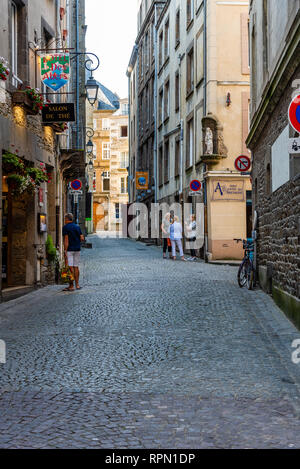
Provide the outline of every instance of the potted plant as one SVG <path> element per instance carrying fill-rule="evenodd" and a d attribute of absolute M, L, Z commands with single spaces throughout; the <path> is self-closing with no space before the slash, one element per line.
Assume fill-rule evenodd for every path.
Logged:
<path fill-rule="evenodd" d="M 48 106 L 44 99 L 43 95 L 38 90 L 27 86 L 25 90 L 19 90 L 15 91 L 12 95 L 12 100 L 14 104 L 22 105 L 26 111 L 30 115 L 37 115 L 43 108 Z"/>
<path fill-rule="evenodd" d="M 2 81 L 6 81 L 8 76 L 10 72 L 8 65 L 8 63 L 6 59 L 2 57 L 0 57 L 0 78 Z"/>

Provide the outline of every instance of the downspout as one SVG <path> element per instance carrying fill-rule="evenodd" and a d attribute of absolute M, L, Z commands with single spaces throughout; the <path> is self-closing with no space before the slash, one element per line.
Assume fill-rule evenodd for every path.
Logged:
<path fill-rule="evenodd" d="M 79 0 L 76 0 L 76 15 L 75 19 L 76 35 L 76 54 L 77 52 L 76 59 L 76 148 L 78 151 L 79 147 L 79 54 L 78 56 L 79 48 Z M 78 197 L 72 196 L 74 198 L 75 212 L 75 216 L 76 224 L 80 223 L 79 222 L 78 205 Z"/>
<path fill-rule="evenodd" d="M 154 49 L 155 63 L 155 67 L 154 78 L 155 76 L 154 85 L 154 107 L 153 105 L 154 113 L 154 169 L 154 188 L 155 186 L 154 195 L 154 203 L 157 204 L 157 166 L 158 168 L 157 161 L 158 148 L 157 127 L 157 84 L 158 72 L 157 55 L 158 51 L 157 40 L 157 22 L 158 18 L 157 11 L 157 4 L 155 4 L 155 14 L 154 37 Z"/>
<path fill-rule="evenodd" d="M 205 117 L 207 114 L 207 0 L 204 0 L 204 100 L 203 113 Z M 204 182 L 204 238 L 204 259 L 207 263 L 208 241 L 208 227 L 207 204 L 207 184 L 205 179 Z M 207 164 L 204 164 L 204 174 L 207 170 Z"/>

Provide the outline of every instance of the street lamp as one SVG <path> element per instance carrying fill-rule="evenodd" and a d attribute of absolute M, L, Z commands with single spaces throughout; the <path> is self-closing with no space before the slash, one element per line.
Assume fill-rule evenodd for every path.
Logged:
<path fill-rule="evenodd" d="M 94 147 L 93 143 L 91 139 L 90 138 L 87 144 L 86 143 L 87 154 L 90 155 L 93 153 L 93 149 Z"/>
<path fill-rule="evenodd" d="M 90 104 L 93 105 L 94 105 L 97 100 L 98 96 L 99 85 L 98 84 L 91 74 L 91 75 L 88 79 L 85 86 L 87 98 Z"/>

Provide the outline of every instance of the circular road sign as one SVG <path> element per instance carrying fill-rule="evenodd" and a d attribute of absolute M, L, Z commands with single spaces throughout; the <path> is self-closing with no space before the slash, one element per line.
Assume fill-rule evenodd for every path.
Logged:
<path fill-rule="evenodd" d="M 201 190 L 202 185 L 200 181 L 198 180 L 193 180 L 192 182 L 191 180 L 190 187 L 191 191 L 196 192 Z"/>
<path fill-rule="evenodd" d="M 251 161 L 249 157 L 244 155 L 242 155 L 235 159 L 235 167 L 238 171 L 242 172 L 246 172 L 250 169 L 251 165 Z"/>
<path fill-rule="evenodd" d="M 82 187 L 82 182 L 79 180 L 77 179 L 71 182 L 71 188 L 76 191 L 80 190 Z"/>
<path fill-rule="evenodd" d="M 292 101 L 289 107 L 289 121 L 294 130 L 300 133 L 300 95 L 297 95 Z"/>

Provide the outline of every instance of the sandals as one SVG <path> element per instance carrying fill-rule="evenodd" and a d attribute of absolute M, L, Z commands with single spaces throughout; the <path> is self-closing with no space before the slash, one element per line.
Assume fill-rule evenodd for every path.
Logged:
<path fill-rule="evenodd" d="M 74 288 L 72 289 L 69 287 L 66 288 L 61 291 L 66 292 L 73 292 L 76 290 Z"/>

